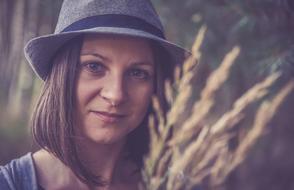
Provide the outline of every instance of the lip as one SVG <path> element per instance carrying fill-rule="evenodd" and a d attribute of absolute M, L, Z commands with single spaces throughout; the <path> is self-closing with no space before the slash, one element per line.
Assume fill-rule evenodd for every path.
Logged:
<path fill-rule="evenodd" d="M 119 121 L 123 118 L 127 116 L 126 115 L 117 113 L 113 113 L 100 111 L 90 111 L 101 120 L 106 123 L 114 123 Z"/>

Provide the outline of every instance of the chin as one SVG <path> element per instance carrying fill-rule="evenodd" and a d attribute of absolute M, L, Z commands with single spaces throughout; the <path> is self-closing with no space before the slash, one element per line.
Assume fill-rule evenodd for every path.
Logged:
<path fill-rule="evenodd" d="M 118 143 L 122 143 L 124 142 L 126 138 L 128 133 L 119 133 L 111 131 L 104 131 L 96 130 L 98 131 L 87 133 L 85 134 L 85 138 L 92 143 L 96 144 L 105 145 L 109 145 Z"/>
<path fill-rule="evenodd" d="M 82 140 L 83 139 L 90 143 L 105 145 L 109 144 L 123 143 L 126 139 L 129 133 L 136 129 L 136 125 L 130 125 L 131 122 L 127 122 L 115 123 L 107 124 L 98 120 L 93 120 L 93 118 L 91 118 L 92 120 L 87 121 L 83 126 L 82 131 L 80 131 L 83 136 Z M 134 122 L 132 123 L 136 123 L 138 122 Z M 92 124 L 95 123 L 95 125 Z"/>

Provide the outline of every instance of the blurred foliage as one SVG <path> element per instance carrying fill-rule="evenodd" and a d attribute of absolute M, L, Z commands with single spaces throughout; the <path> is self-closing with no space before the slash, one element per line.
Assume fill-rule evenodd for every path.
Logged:
<path fill-rule="evenodd" d="M 27 153 L 28 150 L 31 150 L 32 146 L 31 142 L 28 138 L 28 132 L 26 127 L 26 122 L 23 122 L 18 119 L 6 118 L 8 119 L 3 119 L 1 120 L 0 129 L 0 165 L 5 164 L 5 163 L 13 158 L 16 158 L 23 154 Z"/>
<path fill-rule="evenodd" d="M 0 164 L 6 163 L 13 158 L 20 156 L 26 152 L 32 151 L 32 144 L 29 130 L 27 127 L 29 118 L 33 105 L 34 101 L 39 93 L 41 81 L 34 76 L 33 72 L 24 58 L 23 47 L 27 41 L 36 36 L 44 34 L 51 33 L 56 22 L 61 3 L 61 0 L 11 0 L 1 0 L 0 5 L 0 89 Z"/>
<path fill-rule="evenodd" d="M 236 45 L 241 46 L 241 52 L 233 68 L 228 81 L 219 91 L 216 97 L 217 104 L 210 113 L 210 119 L 206 121 L 209 125 L 218 119 L 224 112 L 232 107 L 232 103 L 249 88 L 273 72 L 279 71 L 282 76 L 271 89 L 267 99 L 279 90 L 290 80 L 294 79 L 293 35 L 294 29 L 293 21 L 294 11 L 293 0 L 251 0 L 247 1 L 237 0 L 188 0 L 180 2 L 176 0 L 158 0 L 156 3 L 160 12 L 162 12 L 164 24 L 172 33 L 167 33 L 171 38 L 180 37 L 173 41 L 190 45 L 195 32 L 201 25 L 206 25 L 208 29 L 204 42 L 201 48 L 203 54 L 198 66 L 198 73 L 194 80 L 193 91 L 194 100 L 198 100 L 200 90 L 205 84 L 207 76 L 217 67 L 226 53 Z M 292 92 L 282 106 L 272 122 L 266 127 L 266 133 L 252 150 L 246 161 L 232 173 L 222 188 L 228 190 L 255 190 L 266 189 L 277 190 L 294 188 L 294 184 L 291 179 L 294 169 L 294 154 L 290 145 L 294 143 L 293 122 L 292 115 L 294 111 L 294 92 Z M 246 113 L 248 118 L 254 118 L 255 111 L 260 102 L 248 108 Z M 239 124 L 240 134 L 253 124 L 248 120 Z M 238 145 L 239 139 L 234 137 L 231 144 L 232 148 Z M 182 117 L 181 124 L 189 115 Z M 186 108 L 188 114 L 192 108 Z M 192 101 L 186 105 L 193 106 Z"/>

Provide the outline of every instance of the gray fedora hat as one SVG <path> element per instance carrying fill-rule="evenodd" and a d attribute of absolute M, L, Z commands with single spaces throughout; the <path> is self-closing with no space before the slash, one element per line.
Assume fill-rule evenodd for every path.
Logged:
<path fill-rule="evenodd" d="M 44 81 L 51 67 L 50 62 L 53 56 L 55 55 L 59 48 L 69 40 L 84 33 L 93 33 L 110 34 L 125 35 L 149 39 L 157 42 L 169 52 L 173 62 L 177 64 L 183 63 L 185 56 L 190 53 L 183 48 L 166 40 L 164 34 L 162 25 L 156 12 L 150 0 L 64 0 L 54 34 L 47 35 L 38 37 L 31 40 L 27 43 L 24 49 L 25 55 L 31 66 L 36 73 Z"/>

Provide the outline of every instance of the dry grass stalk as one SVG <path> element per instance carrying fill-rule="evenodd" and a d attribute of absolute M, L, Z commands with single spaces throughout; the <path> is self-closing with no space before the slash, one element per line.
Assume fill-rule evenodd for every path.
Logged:
<path fill-rule="evenodd" d="M 231 167 L 232 169 L 242 162 L 244 157 L 245 157 L 247 151 L 262 133 L 264 129 L 276 112 L 287 96 L 294 88 L 294 81 L 292 80 L 271 100 L 265 101 L 259 108 L 257 112 L 257 114 L 254 121 L 253 127 L 244 138 L 241 145 L 238 148 L 232 161 Z"/>
<path fill-rule="evenodd" d="M 183 65 L 183 73 L 182 78 L 180 74 L 181 72 L 181 68 L 177 67 L 175 71 L 175 75 L 176 81 L 174 85 L 174 89 L 175 87 L 180 93 L 176 97 L 176 98 L 173 103 L 173 105 L 167 115 L 167 126 L 171 126 L 172 125 L 177 121 L 179 116 L 180 116 L 180 113 L 183 113 L 186 104 L 191 94 L 192 86 L 191 88 L 190 82 L 194 74 L 192 70 L 197 64 L 197 60 L 199 60 L 201 55 L 200 48 L 200 47 L 203 42 L 206 30 L 206 27 L 201 27 L 197 36 L 196 37 L 195 42 L 192 48 L 192 55 L 187 59 Z M 170 98 L 176 95 L 171 95 L 172 93 L 169 82 L 167 82 L 165 88 L 167 89 L 166 91 L 166 95 L 167 99 L 172 99 Z"/>
<path fill-rule="evenodd" d="M 168 100 L 171 105 L 171 110 L 167 113 L 165 121 L 157 99 L 153 98 L 153 103 L 156 113 L 156 117 L 159 121 L 159 126 L 155 126 L 154 117 L 150 117 L 150 131 L 151 135 L 150 152 L 145 161 L 145 170 L 143 171 L 144 185 L 144 189 L 153 190 L 171 190 L 190 189 L 196 185 L 202 183 L 203 179 L 208 177 L 211 181 L 211 186 L 216 186 L 222 183 L 226 178 L 245 158 L 251 148 L 262 134 L 265 127 L 271 119 L 286 96 L 293 89 L 294 81 L 278 93 L 272 101 L 268 101 L 260 106 L 257 113 L 253 127 L 248 130 L 246 135 L 240 140 L 240 144 L 235 151 L 229 150 L 229 142 L 231 138 L 237 135 L 237 131 L 233 133 L 229 131 L 246 116 L 244 110 L 250 105 L 263 98 L 268 93 L 268 89 L 276 80 L 280 74 L 274 74 L 270 76 L 250 89 L 234 103 L 233 107 L 225 113 L 214 123 L 210 125 L 203 125 L 206 118 L 209 117 L 209 112 L 213 105 L 217 90 L 225 83 L 230 73 L 230 69 L 239 53 L 239 48 L 237 47 L 227 54 L 220 67 L 213 72 L 208 79 L 207 83 L 201 93 L 200 100 L 195 103 L 191 115 L 182 125 L 179 130 L 174 128 L 175 123 L 185 110 L 183 109 L 190 98 L 192 87 L 190 82 L 194 74 L 193 69 L 197 62 L 194 58 L 200 59 L 199 49 L 204 37 L 205 29 L 204 27 L 196 39 L 192 56 L 184 63 L 182 76 L 179 69 L 175 72 L 175 77 L 178 77 L 174 84 L 166 83 L 166 95 Z M 169 135 L 175 131 L 177 135 Z"/>
<path fill-rule="evenodd" d="M 181 135 L 177 135 L 177 139 L 174 139 L 174 143 L 184 142 L 182 141 L 185 139 L 189 139 L 191 138 L 193 133 L 191 131 L 192 129 L 195 130 L 197 125 L 200 124 L 202 119 L 206 116 L 212 107 L 214 103 L 214 99 L 216 92 L 223 84 L 227 79 L 228 78 L 230 69 L 238 55 L 240 51 L 241 50 L 237 47 L 236 46 L 233 50 L 226 55 L 222 63 L 209 77 L 207 81 L 206 85 L 202 91 L 201 94 L 200 100 L 195 103 L 193 109 L 190 119 L 189 117 L 181 129 L 182 132 Z M 186 136 L 190 134 L 189 138 Z"/>
<path fill-rule="evenodd" d="M 218 185 L 222 183 L 226 178 L 237 166 L 243 162 L 251 147 L 255 144 L 258 139 L 264 132 L 265 128 L 277 111 L 279 107 L 283 102 L 287 96 L 294 88 L 294 81 L 290 81 L 283 89 L 279 91 L 275 97 L 271 100 L 267 100 L 263 102 L 257 111 L 253 126 L 241 140 L 241 142 L 236 151 L 234 152 L 227 151 L 221 159 L 225 164 L 221 167 L 215 170 L 215 172 L 212 176 L 213 181 L 212 182 L 213 185 Z"/>
<path fill-rule="evenodd" d="M 204 26 L 200 31 L 196 38 L 196 42 L 193 48 L 192 56 L 184 63 L 186 69 L 185 69 L 181 78 L 181 67 L 176 67 L 174 76 L 175 80 L 174 87 L 180 91 L 179 95 L 174 95 L 171 84 L 168 80 L 165 85 L 166 91 L 166 98 L 170 104 L 174 104 L 170 110 L 167 114 L 167 123 L 161 122 L 163 121 L 162 114 L 157 98 L 153 98 L 153 106 L 156 111 L 156 116 L 159 120 L 158 130 L 159 134 L 155 128 L 154 117 L 150 118 L 151 122 L 150 127 L 150 149 L 152 150 L 149 155 L 145 162 L 145 166 L 146 170 L 142 173 L 145 181 L 145 188 L 150 189 L 158 189 L 162 185 L 164 180 L 159 180 L 155 177 L 150 178 L 150 176 L 159 176 L 160 179 L 166 179 L 167 177 L 157 174 L 164 169 L 161 167 L 158 171 L 156 166 L 163 166 L 165 162 L 169 156 L 166 156 L 166 159 L 162 160 L 161 158 L 166 150 L 170 148 L 167 146 L 168 140 L 168 135 L 172 129 L 173 124 L 177 121 L 179 116 L 184 110 L 185 105 L 191 93 L 191 86 L 189 83 L 193 76 L 191 70 L 197 63 L 195 58 L 199 58 L 200 54 L 199 48 L 203 41 L 206 28 Z M 169 164 L 165 164 L 166 168 L 167 171 Z M 177 150 L 173 150 L 173 154 L 176 154 Z"/>
<path fill-rule="evenodd" d="M 201 54 L 200 48 L 203 42 L 207 28 L 208 27 L 204 26 L 200 28 L 197 36 L 196 37 L 195 41 L 192 47 L 192 55 L 186 60 L 184 65 L 183 66 L 183 71 L 184 75 L 190 72 L 193 67 L 195 66 L 195 62 L 197 62 L 197 60 L 200 60 Z"/>
<path fill-rule="evenodd" d="M 267 88 L 271 86 L 277 79 L 279 75 L 280 74 L 276 73 L 270 76 L 262 82 L 257 84 L 247 91 L 243 96 L 236 100 L 234 104 L 232 109 L 224 114 L 211 128 L 211 132 L 213 133 L 217 133 L 221 131 L 226 127 L 226 129 L 229 129 L 228 125 L 231 125 L 231 127 L 242 118 L 242 112 L 247 106 L 263 97 L 268 93 Z M 233 121 L 236 120 L 238 121 Z"/>

